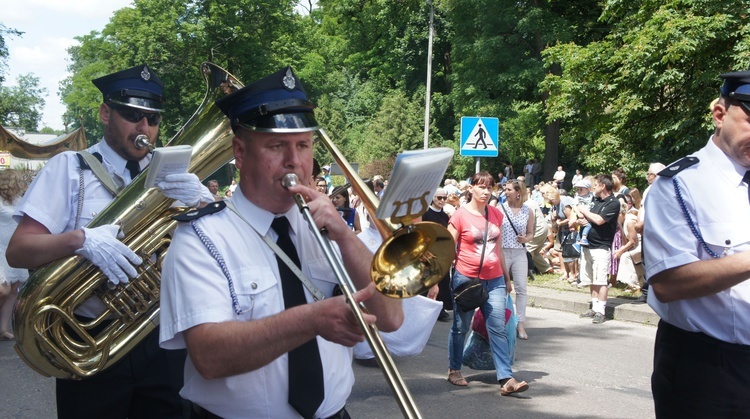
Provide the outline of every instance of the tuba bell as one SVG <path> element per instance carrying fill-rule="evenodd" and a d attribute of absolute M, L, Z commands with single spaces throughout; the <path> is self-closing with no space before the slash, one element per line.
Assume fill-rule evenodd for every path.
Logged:
<path fill-rule="evenodd" d="M 26 364 L 42 375 L 70 379 L 80 379 L 92 376 L 112 366 L 158 326 L 161 265 L 171 240 L 170 235 L 178 223 L 171 218 L 185 208 L 169 208 L 173 201 L 154 188 L 144 189 L 146 175 L 140 174 L 90 223 L 89 227 L 118 223 L 125 235 L 123 242 L 144 260 L 137 268 L 138 275 L 128 283 L 113 286 L 97 267 L 80 256 L 71 256 L 54 261 L 35 271 L 19 291 L 13 318 L 16 341 L 15 350 Z M 203 101 L 191 118 L 170 141 L 166 146 L 191 145 L 193 150 L 189 170 L 202 180 L 233 159 L 231 143 L 232 135 L 229 121 L 213 103 L 220 97 L 243 86 L 235 77 L 215 64 L 206 62 L 200 65 L 207 88 Z M 87 322 L 78 321 L 74 313 L 81 303 L 94 296 L 104 304 L 106 310 L 96 318 Z"/>

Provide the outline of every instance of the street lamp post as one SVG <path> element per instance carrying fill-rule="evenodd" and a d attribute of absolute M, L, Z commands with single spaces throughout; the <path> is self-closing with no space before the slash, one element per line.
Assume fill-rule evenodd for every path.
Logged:
<path fill-rule="evenodd" d="M 432 48 L 434 32 L 433 20 L 434 16 L 434 8 L 432 0 L 427 0 L 427 3 L 430 7 L 429 26 L 428 49 L 427 74 L 426 85 L 425 123 L 424 126 L 424 149 L 429 148 L 429 136 L 430 114 L 431 88 L 432 58 Z"/>

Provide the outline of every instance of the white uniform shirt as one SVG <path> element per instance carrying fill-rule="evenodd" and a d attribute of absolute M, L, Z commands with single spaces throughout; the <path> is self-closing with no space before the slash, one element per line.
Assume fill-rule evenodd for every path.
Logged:
<path fill-rule="evenodd" d="M 12 217 L 21 199 L 19 196 L 12 203 L 8 203 L 0 199 L 0 251 L 3 256 L 7 250 L 8 244 L 18 224 Z M 20 269 L 10 267 L 5 257 L 0 257 L 0 284 L 12 284 L 18 282 L 22 282 L 27 279 L 29 274 L 27 269 Z"/>
<path fill-rule="evenodd" d="M 241 314 L 235 313 L 228 280 L 220 266 L 203 243 L 190 223 L 182 223 L 178 226 L 163 267 L 160 322 L 161 346 L 166 349 L 186 348 L 183 331 L 201 324 L 234 321 L 250 321 L 274 315 L 285 309 L 275 254 L 255 232 L 231 210 L 226 209 L 218 213 L 202 217 L 194 222 L 211 241 L 225 262 L 233 284 Z M 206 380 L 198 373 L 189 355 L 186 362 L 184 384 L 180 395 L 223 418 L 282 418 L 299 417 L 288 403 L 288 356 L 284 354 L 260 369 L 226 378 Z M 325 397 L 315 417 L 328 417 L 343 408 L 353 386 L 352 353 L 350 349 L 317 336 L 324 373 Z M 298 209 L 295 205 L 285 213 L 291 225 L 291 235 L 302 263 L 302 271 L 326 297 L 330 297 L 337 282 L 327 261 Z M 268 234 L 275 241 L 277 236 L 270 226 L 275 215 L 250 203 L 241 192 L 230 198 L 237 209 L 260 234 Z M 305 290 L 308 302 L 313 301 L 310 293 Z"/>
<path fill-rule="evenodd" d="M 24 214 L 45 226 L 53 234 L 60 234 L 74 229 L 78 207 L 80 164 L 76 152 L 67 151 L 57 155 L 49 160 L 30 185 L 13 217 L 19 222 Z M 113 196 L 96 177 L 92 170 L 83 170 L 85 197 L 79 219 L 78 228 L 85 226 L 113 201 Z M 126 185 L 131 182 L 130 173 L 126 167 L 127 161 L 118 154 L 103 140 L 86 150 L 90 153 L 98 152 L 102 157 L 102 163 L 108 173 L 112 176 L 116 183 Z M 97 297 L 91 297 L 75 313 L 91 318 L 95 317 L 103 311 L 104 307 Z M 151 157 L 148 155 L 140 161 L 141 168 L 147 167 Z"/>
<path fill-rule="evenodd" d="M 688 212 L 711 250 L 721 256 L 750 250 L 750 234 L 748 188 L 742 181 L 746 169 L 731 159 L 710 140 L 708 144 L 696 153 L 699 163 L 685 169 L 674 176 L 679 183 Z M 705 251 L 692 232 L 677 199 L 671 178 L 658 177 L 649 189 L 643 240 L 647 277 L 651 278 L 659 272 L 701 260 L 709 260 L 713 257 Z M 750 281 L 746 281 L 719 293 L 704 297 L 665 303 L 659 302 L 653 292 L 648 294 L 648 303 L 666 322 L 688 331 L 704 333 L 722 341 L 750 345 Z"/>

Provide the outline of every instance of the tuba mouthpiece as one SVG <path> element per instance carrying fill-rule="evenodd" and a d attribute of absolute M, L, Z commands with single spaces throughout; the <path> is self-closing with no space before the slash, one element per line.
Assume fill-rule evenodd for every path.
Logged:
<path fill-rule="evenodd" d="M 148 136 L 144 135 L 145 134 L 141 134 L 135 137 L 134 143 L 136 147 L 136 148 L 140 149 L 147 148 L 151 151 L 153 151 L 153 147 L 150 143 Z"/>
<path fill-rule="evenodd" d="M 290 173 L 285 175 L 282 179 L 282 185 L 286 188 L 292 187 L 297 185 L 299 182 L 298 176 L 294 173 Z"/>

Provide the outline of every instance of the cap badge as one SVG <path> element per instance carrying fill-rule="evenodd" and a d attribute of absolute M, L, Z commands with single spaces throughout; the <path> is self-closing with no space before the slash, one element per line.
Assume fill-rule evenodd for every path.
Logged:
<path fill-rule="evenodd" d="M 284 85 L 288 90 L 292 90 L 295 88 L 296 84 L 294 76 L 291 70 L 292 69 L 287 69 L 286 75 L 284 77 L 282 81 Z"/>
<path fill-rule="evenodd" d="M 140 74 L 141 78 L 145 81 L 146 81 L 150 80 L 151 76 L 151 75 L 147 67 L 145 65 L 144 67 Z"/>

